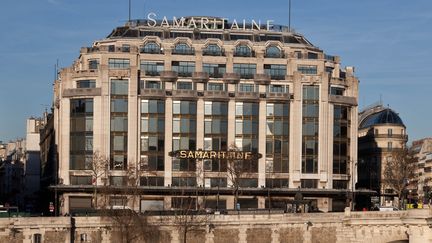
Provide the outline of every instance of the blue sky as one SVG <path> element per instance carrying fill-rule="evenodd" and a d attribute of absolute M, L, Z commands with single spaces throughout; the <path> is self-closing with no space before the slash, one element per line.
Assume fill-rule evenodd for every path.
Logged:
<path fill-rule="evenodd" d="M 355 66 L 357 75 L 360 80 L 360 108 L 377 101 L 382 97 L 384 103 L 398 112 L 406 125 L 411 140 L 432 136 L 432 77 L 429 73 L 432 68 L 432 1 L 428 0 L 407 1 L 403 0 L 364 0 L 358 1 L 336 0 L 292 0 L 292 26 L 298 32 L 303 34 L 314 44 L 329 54 L 341 56 L 343 66 Z M 25 136 L 25 119 L 31 116 L 40 116 L 45 109 L 50 107 L 52 102 L 52 86 L 54 75 L 54 66 L 58 59 L 61 67 L 69 66 L 78 55 L 81 46 L 90 46 L 93 41 L 107 36 L 115 26 L 123 25 L 128 16 L 128 0 L 0 0 L 0 140 L 6 141 Z M 288 24 L 288 0 L 243 1 L 223 0 L 214 1 L 206 0 L 159 0 L 155 1 L 132 0 L 132 19 L 143 18 L 150 12 L 154 12 L 161 16 L 177 16 L 206 15 L 240 19 L 272 19 L 278 24 Z"/>

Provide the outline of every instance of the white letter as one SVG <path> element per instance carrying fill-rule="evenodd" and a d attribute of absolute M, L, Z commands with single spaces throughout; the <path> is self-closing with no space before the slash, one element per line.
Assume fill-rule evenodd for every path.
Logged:
<path fill-rule="evenodd" d="M 177 19 L 174 15 L 173 20 L 173 27 L 178 27 L 176 28 L 184 27 L 185 18 L 183 17 L 181 17 L 178 21 Z"/>
<path fill-rule="evenodd" d="M 205 26 L 206 29 L 208 29 L 210 28 L 206 25 L 209 23 L 209 19 L 207 18 L 201 18 L 201 28 L 202 30 Z"/>
<path fill-rule="evenodd" d="M 274 26 L 273 25 L 272 23 L 275 21 L 273 20 L 267 20 L 267 30 L 271 30 L 269 29 Z"/>
<path fill-rule="evenodd" d="M 160 26 L 163 27 L 164 27 L 165 24 L 167 27 L 170 27 L 169 23 L 166 16 L 164 16 Z"/>
<path fill-rule="evenodd" d="M 225 18 L 222 18 L 222 30 L 226 29 L 225 28 L 225 20 L 229 20 Z"/>
<path fill-rule="evenodd" d="M 255 21 L 256 20 L 252 20 L 252 31 L 254 29 L 254 25 L 257 29 L 258 30 L 260 30 L 261 22 L 259 19 L 258 25 Z"/>
<path fill-rule="evenodd" d="M 155 27 L 157 23 L 155 19 L 152 17 L 156 17 L 156 14 L 152 12 L 150 13 L 149 13 L 147 17 L 148 21 L 150 21 L 150 22 L 147 22 L 147 25 L 150 27 Z M 151 21 L 153 23 L 154 24 L 150 24 Z"/>
<path fill-rule="evenodd" d="M 247 20 L 243 19 L 243 30 L 246 30 L 246 21 Z"/>
<path fill-rule="evenodd" d="M 196 23 L 194 18 L 191 18 L 190 22 L 189 20 L 188 28 L 191 28 L 193 25 L 193 28 L 197 28 Z"/>
<path fill-rule="evenodd" d="M 231 29 L 235 28 L 233 27 L 235 26 L 238 31 L 239 27 L 237 23 L 236 19 L 234 19 L 231 25 Z"/>

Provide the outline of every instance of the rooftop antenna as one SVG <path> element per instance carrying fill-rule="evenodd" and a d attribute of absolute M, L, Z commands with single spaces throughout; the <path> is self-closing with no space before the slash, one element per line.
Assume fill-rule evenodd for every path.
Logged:
<path fill-rule="evenodd" d="M 131 20 L 131 0 L 129 0 L 129 12 L 128 19 L 130 23 Z"/>
<path fill-rule="evenodd" d="M 289 23 L 288 24 L 289 30 L 291 33 L 291 0 L 289 0 Z"/>

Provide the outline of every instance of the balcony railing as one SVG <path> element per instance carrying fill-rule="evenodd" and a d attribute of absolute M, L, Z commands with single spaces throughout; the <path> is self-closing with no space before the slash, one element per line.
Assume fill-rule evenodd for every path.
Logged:
<path fill-rule="evenodd" d="M 177 81 L 178 77 L 178 76 L 177 72 L 173 71 L 161 71 L 160 73 L 160 77 L 161 81 L 166 82 L 173 82 Z"/>
<path fill-rule="evenodd" d="M 225 73 L 223 76 L 224 81 L 227 83 L 233 84 L 237 84 L 240 80 L 240 75 L 237 73 Z"/>
<path fill-rule="evenodd" d="M 193 72 L 192 75 L 192 80 L 195 82 L 207 82 L 209 79 L 209 74 L 205 72 Z"/>

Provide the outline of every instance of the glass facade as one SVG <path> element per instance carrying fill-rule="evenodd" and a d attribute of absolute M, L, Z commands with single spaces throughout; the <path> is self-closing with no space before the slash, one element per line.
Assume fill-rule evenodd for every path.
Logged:
<path fill-rule="evenodd" d="M 279 58 L 283 57 L 281 50 L 276 46 L 268 46 L 266 50 L 265 57 L 274 58 Z"/>
<path fill-rule="evenodd" d="M 289 165 L 289 103 L 267 103 L 266 112 L 267 125 L 266 138 L 266 173 L 288 173 Z"/>
<path fill-rule="evenodd" d="M 172 51 L 173 54 L 184 55 L 194 55 L 195 53 L 194 49 L 187 44 L 183 43 L 180 43 L 176 45 Z"/>
<path fill-rule="evenodd" d="M 129 59 L 111 58 L 108 61 L 109 65 L 109 69 L 129 69 L 130 67 L 130 61 Z"/>
<path fill-rule="evenodd" d="M 93 99 L 71 99 L 70 102 L 70 155 L 70 170 L 87 170 L 92 168 L 93 150 Z"/>
<path fill-rule="evenodd" d="M 110 170 L 125 170 L 127 167 L 127 153 L 128 121 L 128 91 L 129 81 L 124 79 L 112 79 L 111 82 L 111 107 L 110 111 L 111 117 L 111 124 L 110 129 L 111 133 L 110 146 Z"/>
<path fill-rule="evenodd" d="M 247 102 L 236 102 L 236 110 L 235 141 L 235 145 L 238 150 L 243 151 L 248 151 L 256 153 L 258 152 L 258 139 L 259 107 L 259 103 Z M 242 165 L 241 167 L 243 172 L 258 172 L 258 165 L 256 160 L 244 160 L 246 161 L 241 161 Z"/>
<path fill-rule="evenodd" d="M 228 150 L 227 134 L 228 132 L 228 102 L 206 101 L 205 103 L 204 116 L 204 150 L 224 151 Z M 227 161 L 223 160 L 213 159 L 214 160 L 208 159 L 210 160 L 204 160 L 204 171 L 218 171 L 222 172 L 227 171 Z"/>
<path fill-rule="evenodd" d="M 226 71 L 226 64 L 218 64 L 208 63 L 204 63 L 203 66 L 203 71 L 208 73 L 210 78 L 222 78 L 224 74 Z"/>
<path fill-rule="evenodd" d="M 308 85 L 304 85 L 303 88 L 302 129 L 302 173 L 318 173 L 318 154 L 319 114 L 319 86 Z"/>
<path fill-rule="evenodd" d="M 346 106 L 340 105 L 334 105 L 334 115 L 333 138 L 333 174 L 347 174 L 347 166 L 349 161 L 350 139 L 349 133 L 350 129 L 350 108 Z"/>
<path fill-rule="evenodd" d="M 203 55 L 206 56 L 223 56 L 223 53 L 222 48 L 215 44 L 210 44 L 204 48 L 203 51 Z"/>
<path fill-rule="evenodd" d="M 173 101 L 173 136 L 172 141 L 173 151 L 182 150 L 196 150 L 196 118 L 197 110 L 196 101 L 189 101 L 183 100 L 181 101 Z M 172 168 L 173 171 L 195 171 L 196 167 L 195 160 L 191 159 L 180 159 L 174 158 Z"/>
<path fill-rule="evenodd" d="M 141 132 L 141 147 L 140 170 L 147 171 L 164 171 L 164 157 L 165 123 L 165 102 L 162 100 L 141 100 L 141 124 L 140 128 Z"/>
<path fill-rule="evenodd" d="M 234 52 L 234 56 L 241 57 L 252 57 L 253 55 L 253 53 L 250 47 L 246 45 L 239 45 L 235 48 Z"/>
<path fill-rule="evenodd" d="M 140 52 L 143 53 L 155 54 L 159 54 L 161 53 L 161 49 L 159 45 L 157 43 L 153 42 L 148 42 L 141 48 Z"/>
<path fill-rule="evenodd" d="M 264 66 L 264 70 L 266 74 L 270 75 L 271 79 L 277 80 L 281 80 L 285 79 L 286 73 L 286 65 L 272 64 L 265 64 Z"/>
<path fill-rule="evenodd" d="M 298 65 L 297 71 L 303 74 L 312 75 L 316 75 L 317 73 L 317 66 L 315 65 Z"/>
<path fill-rule="evenodd" d="M 141 68 L 142 75 L 149 76 L 159 76 L 161 71 L 165 70 L 164 69 L 164 62 L 155 62 L 145 61 L 141 61 L 140 66 L 140 70 Z"/>

